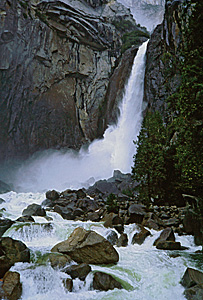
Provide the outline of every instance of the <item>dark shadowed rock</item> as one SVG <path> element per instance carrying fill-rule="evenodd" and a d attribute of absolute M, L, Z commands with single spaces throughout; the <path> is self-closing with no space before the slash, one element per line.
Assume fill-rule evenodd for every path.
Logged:
<path fill-rule="evenodd" d="M 151 233 L 146 229 L 142 226 L 138 226 L 140 227 L 140 231 L 137 233 L 135 233 L 132 239 L 132 244 L 136 244 L 134 243 L 141 245 L 150 234 L 151 236 Z"/>
<path fill-rule="evenodd" d="M 162 250 L 184 250 L 189 248 L 181 246 L 181 243 L 180 242 L 170 241 L 161 241 L 163 240 L 159 241 L 156 245 L 156 248 Z"/>
<path fill-rule="evenodd" d="M 87 220 L 93 221 L 94 222 L 98 222 L 100 219 L 100 215 L 96 212 L 89 212 L 87 215 Z"/>
<path fill-rule="evenodd" d="M 5 203 L 5 200 L 1 198 L 0 199 L 0 204 Z"/>
<path fill-rule="evenodd" d="M 118 194 L 120 192 L 118 188 L 117 189 L 117 184 L 113 182 L 109 182 L 106 180 L 99 180 L 101 181 L 97 181 L 93 186 L 88 189 L 88 193 L 90 194 L 95 193 L 102 193 L 108 195 L 112 193 L 114 194 Z"/>
<path fill-rule="evenodd" d="M 54 201 L 55 200 L 59 198 L 60 194 L 60 193 L 54 190 L 50 190 L 46 192 L 46 198 Z"/>
<path fill-rule="evenodd" d="M 68 255 L 75 261 L 79 263 L 96 264 L 106 264 L 115 263 L 119 261 L 119 256 L 117 252 L 113 247 L 109 241 L 108 241 L 100 235 L 95 232 L 90 230 L 86 230 L 78 226 L 72 233 L 68 239 L 54 246 L 51 251 L 54 252 L 58 252 L 63 253 Z"/>
<path fill-rule="evenodd" d="M 114 225 L 121 225 L 119 224 L 123 225 L 123 221 L 122 218 L 121 218 L 116 214 L 112 212 L 111 213 L 104 215 L 106 216 L 102 219 L 104 222 L 103 226 L 104 225 L 107 228 L 111 227 L 110 228 L 114 227 Z"/>
<path fill-rule="evenodd" d="M 196 285 L 190 288 L 187 288 L 184 292 L 184 294 L 186 298 L 186 299 L 191 300 L 202 300 L 203 298 L 203 286 L 201 285 Z"/>
<path fill-rule="evenodd" d="M 117 244 L 118 247 L 126 247 L 128 244 L 128 237 L 126 233 L 122 233 L 118 239 Z"/>
<path fill-rule="evenodd" d="M 25 216 L 27 215 L 19 217 L 16 221 L 21 222 L 35 222 L 34 218 L 31 217 L 33 216 Z"/>
<path fill-rule="evenodd" d="M 46 216 L 46 212 L 45 209 L 40 206 L 40 205 L 34 203 L 30 205 L 25 209 L 23 210 L 22 215 L 25 216 Z"/>
<path fill-rule="evenodd" d="M 129 206 L 128 212 L 129 218 L 126 219 L 126 224 L 136 223 L 141 224 L 143 220 L 146 213 L 144 209 L 144 206 L 140 204 L 133 204 Z"/>
<path fill-rule="evenodd" d="M 54 207 L 54 211 L 58 213 L 65 219 L 70 220 L 72 220 L 76 217 L 73 214 L 73 210 L 69 208 L 58 205 L 55 205 Z"/>
<path fill-rule="evenodd" d="M 15 221 L 13 221 L 9 219 L 0 219 L 0 237 L 5 233 L 3 232 L 7 232 L 5 231 L 10 228 L 14 222 Z"/>
<path fill-rule="evenodd" d="M 76 191 L 76 194 L 78 199 L 85 198 L 87 195 L 85 189 L 80 189 Z"/>
<path fill-rule="evenodd" d="M 77 207 L 81 209 L 85 212 L 93 212 L 99 208 L 98 204 L 95 201 L 88 198 L 83 198 L 85 199 L 79 199 L 77 202 Z"/>
<path fill-rule="evenodd" d="M 10 268 L 16 262 L 30 262 L 30 251 L 23 242 L 16 240 L 13 239 L 9 237 L 2 237 L 0 240 L 0 277 L 1 279 L 4 275 Z"/>
<path fill-rule="evenodd" d="M 69 275 L 70 275 L 72 279 L 79 278 L 79 279 L 84 281 L 87 275 L 91 272 L 91 267 L 87 264 L 83 263 L 78 265 L 72 265 L 67 267 L 62 271 L 64 272 Z"/>
<path fill-rule="evenodd" d="M 188 209 L 183 220 L 183 228 L 186 233 L 194 235 L 195 243 L 198 245 L 202 245 L 203 241 L 202 225 L 200 221 L 200 219 L 196 212 L 192 209 Z"/>
<path fill-rule="evenodd" d="M 149 227 L 147 228 L 158 230 L 160 226 L 161 222 L 157 215 L 151 212 L 148 212 L 144 217 L 142 224 L 144 226 Z"/>
<path fill-rule="evenodd" d="M 93 284 L 93 288 L 97 290 L 105 291 L 112 290 L 115 288 L 122 289 L 122 286 L 120 282 L 119 282 L 110 275 L 102 272 L 96 272 L 94 273 Z"/>
<path fill-rule="evenodd" d="M 3 279 L 3 283 L 2 288 L 4 292 L 5 298 L 5 299 L 12 300 L 17 300 L 21 297 L 22 293 L 22 285 L 20 282 L 20 274 L 17 272 L 13 272 L 9 271 L 4 275 Z"/>
<path fill-rule="evenodd" d="M 73 286 L 73 280 L 69 278 L 67 278 L 63 280 L 64 287 L 68 290 L 66 291 L 72 292 Z"/>
<path fill-rule="evenodd" d="M 195 285 L 203 285 L 203 272 L 201 272 L 195 269 L 191 268 L 187 268 L 181 280 L 181 284 L 186 288 L 189 288 Z"/>
<path fill-rule="evenodd" d="M 167 228 L 163 230 L 160 235 L 158 239 L 156 239 L 153 245 L 155 246 L 161 241 L 171 241 L 175 242 L 175 236 L 172 228 Z"/>

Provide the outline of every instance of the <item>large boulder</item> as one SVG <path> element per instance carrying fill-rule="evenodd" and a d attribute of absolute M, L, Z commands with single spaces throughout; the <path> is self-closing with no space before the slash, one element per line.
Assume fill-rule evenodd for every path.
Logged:
<path fill-rule="evenodd" d="M 2 288 L 4 295 L 5 298 L 3 299 L 13 300 L 17 300 L 21 297 L 22 293 L 22 285 L 20 281 L 20 274 L 17 272 L 13 272 L 9 271 L 4 275 L 3 279 L 3 283 Z"/>
<path fill-rule="evenodd" d="M 167 228 L 163 230 L 160 235 L 159 238 L 156 239 L 153 245 L 156 246 L 157 246 L 159 242 L 167 241 L 171 241 L 175 242 L 175 236 L 172 228 Z"/>
<path fill-rule="evenodd" d="M 57 269 L 61 269 L 63 268 L 72 261 L 70 257 L 68 255 L 64 255 L 60 253 L 50 253 L 48 257 L 49 260 L 52 267 L 52 268 Z"/>
<path fill-rule="evenodd" d="M 83 263 L 82 264 L 76 265 L 72 265 L 67 267 L 63 270 L 66 274 L 70 275 L 72 279 L 78 278 L 83 281 L 84 281 L 87 276 L 91 271 L 91 267 L 87 264 Z"/>
<path fill-rule="evenodd" d="M 23 210 L 22 215 L 25 216 L 46 216 L 46 212 L 44 208 L 41 207 L 41 205 L 33 203 L 34 204 L 29 205 L 26 209 Z"/>
<path fill-rule="evenodd" d="M 120 282 L 119 282 L 110 275 L 102 272 L 96 272 L 95 274 L 94 272 L 93 284 L 93 288 L 97 290 L 105 291 L 114 289 L 115 288 L 122 289 L 122 286 Z"/>
<path fill-rule="evenodd" d="M 140 231 L 134 234 L 133 238 L 132 239 L 132 244 L 137 244 L 141 245 L 149 235 L 151 235 L 150 231 L 149 231 L 142 226 L 140 226 Z"/>
<path fill-rule="evenodd" d="M 13 221 L 9 219 L 0 219 L 0 238 L 4 233 L 5 231 L 11 227 L 14 222 L 15 221 Z"/>
<path fill-rule="evenodd" d="M 202 300 L 203 298 L 203 273 L 195 269 L 189 268 L 187 268 L 181 280 L 181 284 L 186 288 L 184 292 L 186 299 L 191 300 Z"/>
<path fill-rule="evenodd" d="M 12 266 L 17 262 L 30 262 L 30 251 L 24 243 L 20 241 L 12 239 L 13 238 L 7 237 L 2 237 L 0 240 L 0 277 L 1 279 L 4 275 L 10 268 Z"/>
<path fill-rule="evenodd" d="M 132 204 L 128 209 L 128 213 L 129 217 L 126 221 L 126 224 L 136 223 L 141 224 L 143 220 L 146 213 L 144 209 L 144 206 L 140 204 Z"/>
<path fill-rule="evenodd" d="M 108 241 L 103 237 L 95 232 L 90 230 L 86 230 L 78 226 L 72 233 L 67 240 L 60 243 L 54 246 L 51 251 L 54 252 L 58 252 L 69 255 L 73 260 L 79 263 L 96 264 L 109 264 L 118 262 L 119 256 L 117 252 L 114 248 L 109 241 Z"/>

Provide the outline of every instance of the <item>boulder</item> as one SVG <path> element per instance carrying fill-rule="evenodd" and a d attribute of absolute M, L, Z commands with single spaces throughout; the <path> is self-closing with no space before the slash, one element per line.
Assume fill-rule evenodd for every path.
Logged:
<path fill-rule="evenodd" d="M 95 222 L 101 221 L 100 220 L 100 215 L 96 212 L 89 212 L 87 215 L 87 220 L 89 220 Z"/>
<path fill-rule="evenodd" d="M 187 268 L 181 280 L 181 284 L 186 288 L 189 288 L 195 285 L 203 285 L 203 272 L 201 272 L 195 269 L 191 268 Z"/>
<path fill-rule="evenodd" d="M 142 224 L 144 226 L 149 227 L 147 228 L 158 230 L 159 228 L 159 226 L 161 222 L 157 215 L 151 212 L 148 212 L 144 217 Z"/>
<path fill-rule="evenodd" d="M 35 222 L 34 218 L 31 216 L 23 216 L 19 217 L 16 221 L 21 222 Z"/>
<path fill-rule="evenodd" d="M 50 253 L 49 256 L 49 260 L 52 267 L 52 268 L 57 269 L 61 269 L 63 268 L 73 260 L 67 255 L 64 255 L 60 253 Z"/>
<path fill-rule="evenodd" d="M 112 290 L 115 288 L 122 289 L 122 286 L 120 282 L 119 282 L 110 275 L 102 272 L 96 272 L 94 273 L 93 282 L 93 288 L 97 290 L 105 291 Z"/>
<path fill-rule="evenodd" d="M 177 226 L 181 223 L 180 222 L 177 218 L 169 218 L 168 220 L 164 220 L 163 222 L 163 226 L 166 227 L 172 226 L 179 227 Z"/>
<path fill-rule="evenodd" d="M 9 300 L 17 300 L 21 297 L 22 293 L 22 285 L 20 282 L 20 274 L 17 272 L 15 272 L 7 271 L 3 278 L 3 283 L 2 287 L 4 294 L 5 298 Z"/>
<path fill-rule="evenodd" d="M 77 204 L 77 207 L 81 209 L 85 212 L 92 212 L 96 211 L 99 207 L 97 203 L 95 201 L 88 198 L 83 198 L 85 199 L 80 199 L 78 200 L 76 206 Z"/>
<path fill-rule="evenodd" d="M 153 245 L 155 246 L 161 241 L 171 241 L 175 242 L 175 236 L 172 228 L 167 228 L 163 230 L 160 235 L 158 239 L 156 239 Z"/>
<path fill-rule="evenodd" d="M 128 244 L 128 237 L 126 233 L 122 233 L 118 239 L 117 244 L 118 247 L 126 247 Z"/>
<path fill-rule="evenodd" d="M 68 292 L 72 292 L 73 286 L 73 280 L 69 278 L 67 278 L 63 280 L 64 287 L 65 287 Z"/>
<path fill-rule="evenodd" d="M 58 252 L 69 255 L 73 260 L 79 263 L 96 264 L 109 264 L 118 262 L 119 256 L 117 252 L 113 247 L 110 242 L 100 235 L 95 232 L 90 230 L 86 230 L 78 226 L 72 233 L 67 240 L 60 243 L 54 246 L 51 251 L 54 252 Z"/>
<path fill-rule="evenodd" d="M 140 204 L 132 204 L 128 209 L 128 213 L 129 217 L 126 221 L 126 224 L 136 223 L 141 224 L 143 220 L 146 213 L 144 210 L 144 206 Z"/>
<path fill-rule="evenodd" d="M 156 245 L 157 250 L 158 249 L 165 250 L 184 250 L 189 248 L 181 246 L 181 243 L 180 242 L 168 241 L 161 241 L 163 240 L 159 241 Z"/>
<path fill-rule="evenodd" d="M 83 281 L 84 281 L 87 276 L 91 271 L 91 267 L 87 264 L 83 263 L 82 264 L 76 265 L 72 265 L 67 267 L 63 270 L 66 274 L 70 275 L 72 279 L 78 278 Z"/>
<path fill-rule="evenodd" d="M 46 212 L 44 208 L 41 207 L 41 205 L 33 203 L 34 204 L 29 205 L 26 209 L 23 210 L 22 215 L 25 216 L 46 216 Z"/>
<path fill-rule="evenodd" d="M 4 275 L 10 268 L 12 266 L 17 262 L 30 262 L 30 251 L 23 242 L 16 240 L 13 239 L 9 237 L 2 237 L 0 240 L 0 277 L 1 279 Z"/>
<path fill-rule="evenodd" d="M 0 237 L 5 233 L 3 232 L 7 232 L 5 231 L 10 228 L 14 222 L 15 221 L 13 221 L 9 219 L 0 219 Z"/>
<path fill-rule="evenodd" d="M 198 245 L 202 245 L 203 236 L 202 227 L 203 219 L 202 222 L 201 222 L 199 217 L 196 212 L 192 209 L 188 209 L 183 220 L 183 224 L 184 230 L 186 233 L 194 235 L 194 239 L 196 244 Z"/>
<path fill-rule="evenodd" d="M 148 236 L 152 234 L 146 229 L 142 226 L 138 226 L 140 227 L 140 231 L 137 233 L 135 233 L 132 239 L 132 244 L 136 244 L 135 243 L 140 245 L 144 242 L 147 237 Z"/>
<path fill-rule="evenodd" d="M 202 300 L 203 298 L 203 286 L 201 285 L 196 285 L 192 287 L 187 289 L 184 292 L 184 296 L 185 294 L 186 299 L 191 300 Z"/>
<path fill-rule="evenodd" d="M 116 214 L 112 212 L 110 213 L 105 215 L 105 217 L 101 220 L 104 221 L 104 227 L 109 228 L 109 227 L 111 228 L 115 226 L 113 225 L 121 225 L 119 224 L 123 225 L 123 220 Z"/>
<path fill-rule="evenodd" d="M 53 201 L 59 198 L 60 197 L 60 193 L 54 190 L 50 190 L 46 192 L 46 198 L 50 200 L 54 200 Z"/>
<path fill-rule="evenodd" d="M 69 208 L 58 205 L 55 205 L 54 207 L 54 211 L 58 213 L 62 216 L 63 219 L 72 220 L 74 220 L 75 216 L 73 214 L 73 210 Z"/>

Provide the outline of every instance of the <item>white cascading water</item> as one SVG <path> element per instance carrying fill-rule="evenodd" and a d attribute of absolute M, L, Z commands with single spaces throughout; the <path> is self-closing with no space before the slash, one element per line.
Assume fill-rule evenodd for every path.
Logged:
<path fill-rule="evenodd" d="M 201 260 L 194 259 L 194 252 L 201 248 L 195 246 L 192 236 L 176 236 L 176 240 L 180 241 L 182 245 L 188 247 L 188 250 L 176 252 L 165 251 L 156 249 L 153 245 L 154 240 L 159 236 L 160 232 L 151 230 L 151 234 L 142 245 L 131 245 L 132 236 L 138 229 L 135 223 L 124 227 L 128 236 L 129 242 L 127 247 L 116 248 L 119 254 L 119 262 L 112 266 L 91 266 L 93 270 L 100 270 L 116 277 L 124 285 L 122 290 L 115 289 L 105 292 L 94 291 L 91 287 L 93 275 L 89 274 L 84 283 L 78 279 L 74 280 L 74 287 L 73 292 L 67 292 L 63 285 L 63 279 L 70 276 L 58 270 L 54 270 L 46 260 L 46 255 L 55 244 L 66 239 L 75 228 L 79 226 L 94 230 L 105 237 L 109 230 L 103 227 L 102 223 L 71 221 L 65 220 L 57 213 L 47 211 L 47 215 L 51 221 L 41 217 L 34 217 L 36 223 L 16 223 L 3 234 L 22 241 L 32 250 L 32 263 L 17 263 L 10 269 L 20 273 L 23 291 L 22 300 L 126 300 L 169 300 L 173 299 L 184 300 L 183 289 L 179 282 L 187 267 L 199 269 L 203 267 Z M 124 172 L 129 172 L 133 162 L 133 156 L 135 149 L 133 142 L 136 138 L 139 131 L 141 122 L 144 70 L 144 56 L 147 42 L 139 48 L 126 90 L 121 108 L 121 116 L 116 127 L 109 127 L 105 133 L 103 140 L 97 141 L 90 145 L 88 151 L 81 150 L 79 154 L 58 152 L 48 153 L 29 162 L 16 173 L 15 187 L 19 187 L 22 193 L 12 192 L 0 195 L 5 201 L 0 206 L 1 216 L 15 220 L 22 214 L 22 210 L 30 204 L 35 203 L 41 204 L 45 197 L 40 191 L 54 188 L 59 189 L 82 186 L 89 178 L 94 177 L 94 179 L 89 180 L 89 184 L 100 178 L 106 178 L 111 176 L 114 169 L 119 169 Z M 121 0 L 122 4 L 128 0 Z"/>
<path fill-rule="evenodd" d="M 77 188 L 88 185 L 88 178 L 90 184 L 97 180 L 111 177 L 115 169 L 118 169 L 125 173 L 131 172 L 131 167 L 133 163 L 133 155 L 135 152 L 135 146 L 133 142 L 136 139 L 140 129 L 142 119 L 144 75 L 145 69 L 145 55 L 147 44 L 146 41 L 139 49 L 135 59 L 131 74 L 126 87 L 122 103 L 120 107 L 120 117 L 117 125 L 109 127 L 106 131 L 102 140 L 97 140 L 92 143 L 87 150 L 82 150 L 78 153 L 72 152 L 63 152 L 59 151 L 45 152 L 35 159 L 30 161 L 16 172 L 14 183 L 15 188 L 19 191 L 30 191 L 34 192 L 52 189 L 62 190 L 68 188 Z"/>

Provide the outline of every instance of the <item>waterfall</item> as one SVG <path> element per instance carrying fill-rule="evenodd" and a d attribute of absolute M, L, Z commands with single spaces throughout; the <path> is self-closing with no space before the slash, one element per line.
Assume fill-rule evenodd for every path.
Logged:
<path fill-rule="evenodd" d="M 145 68 L 145 55 L 147 43 L 146 41 L 139 49 L 135 58 L 131 74 L 125 89 L 123 100 L 120 107 L 120 116 L 117 125 L 111 126 L 107 129 L 102 140 L 97 140 L 92 143 L 87 150 L 82 149 L 78 154 L 72 151 L 65 152 L 57 151 L 48 151 L 35 158 L 30 160 L 18 170 L 15 176 L 14 185 L 17 190 L 22 191 L 41 191 L 54 188 L 58 190 L 69 188 L 77 188 L 91 184 L 96 180 L 111 177 L 115 169 L 118 169 L 125 173 L 131 172 L 131 167 L 133 163 L 133 155 L 135 152 L 135 146 L 133 142 L 136 139 L 140 129 L 142 119 L 144 78 Z"/>

